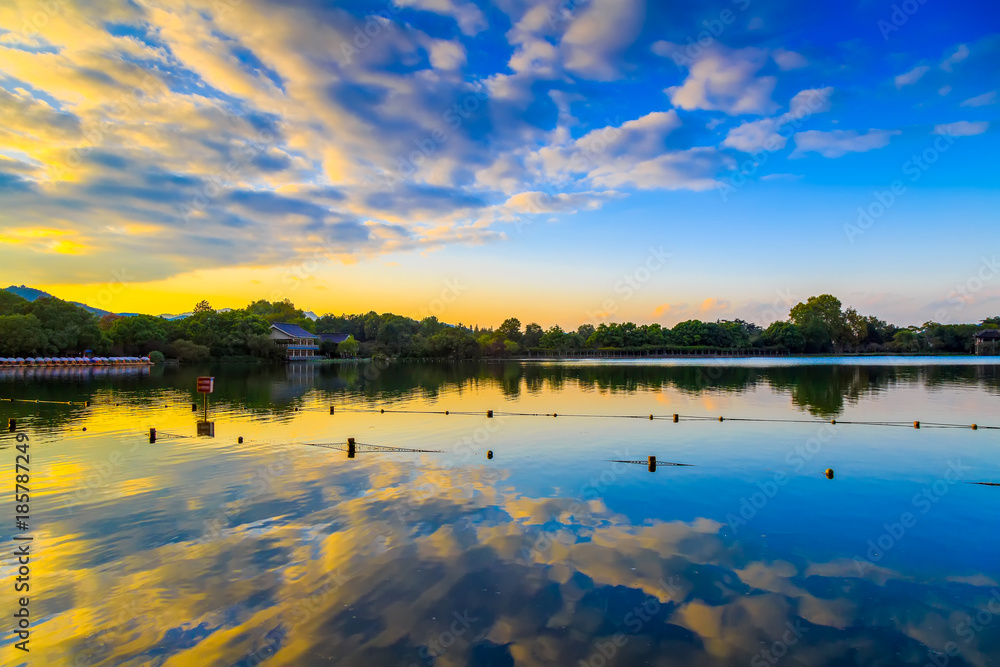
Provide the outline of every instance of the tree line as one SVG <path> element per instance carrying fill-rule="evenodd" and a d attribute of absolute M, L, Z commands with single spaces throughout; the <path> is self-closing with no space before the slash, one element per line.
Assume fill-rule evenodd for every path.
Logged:
<path fill-rule="evenodd" d="M 196 305 L 190 317 L 170 320 L 148 315 L 98 317 L 73 304 L 54 298 L 27 300 L 8 292 L 0 292 L 0 356 L 73 356 L 89 351 L 98 355 L 148 355 L 192 362 L 215 360 L 277 361 L 283 358 L 283 349 L 268 337 L 272 322 L 289 322 L 314 333 L 348 333 L 350 338 L 340 344 L 322 343 L 320 353 L 333 357 L 380 357 L 450 359 L 504 358 L 544 354 L 568 354 L 590 350 L 645 352 L 747 351 L 764 350 L 780 354 L 817 353 L 970 353 L 973 349 L 976 330 L 1000 327 L 1000 317 L 992 317 L 975 324 L 942 324 L 933 322 L 902 328 L 844 306 L 832 295 L 814 296 L 792 308 L 787 320 L 777 321 L 764 328 L 739 319 L 708 322 L 689 320 L 668 328 L 658 324 L 613 323 L 585 324 L 569 332 L 556 325 L 546 329 L 534 322 L 523 325 L 517 318 L 508 318 L 495 328 L 445 324 L 433 316 L 418 320 L 390 313 L 326 315 L 313 321 L 290 301 L 255 301 L 243 309 L 215 310 L 205 300 Z"/>

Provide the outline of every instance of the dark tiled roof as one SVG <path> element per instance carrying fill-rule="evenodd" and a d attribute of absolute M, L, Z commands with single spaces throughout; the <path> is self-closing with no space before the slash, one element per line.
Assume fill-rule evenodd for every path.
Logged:
<path fill-rule="evenodd" d="M 321 341 L 325 342 L 336 343 L 338 344 L 346 341 L 350 334 L 344 333 L 322 333 L 318 334 Z"/>
<path fill-rule="evenodd" d="M 272 324 L 272 328 L 275 328 L 287 335 L 297 338 L 317 338 L 316 335 L 296 325 L 292 324 L 276 322 Z"/>
<path fill-rule="evenodd" d="M 980 331 L 976 333 L 976 338 L 982 340 L 1000 340 L 1000 330 L 996 329 L 986 329 Z"/>

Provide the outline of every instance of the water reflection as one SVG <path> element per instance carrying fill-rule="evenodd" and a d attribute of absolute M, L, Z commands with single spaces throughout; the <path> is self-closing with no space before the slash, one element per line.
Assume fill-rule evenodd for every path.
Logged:
<path fill-rule="evenodd" d="M 878 566 L 861 573 L 849 558 L 813 562 L 790 553 L 779 558 L 726 537 L 723 524 L 710 519 L 633 521 L 597 500 L 527 497 L 508 487 L 505 476 L 483 469 L 456 470 L 425 462 L 418 473 L 410 466 L 373 463 L 360 469 L 321 465 L 315 454 L 291 451 L 266 484 L 247 491 L 228 484 L 218 505 L 158 500 L 148 493 L 131 498 L 129 506 L 94 506 L 75 516 L 73 525 L 50 524 L 47 559 L 56 564 L 43 597 L 48 620 L 37 632 L 45 635 L 48 664 L 138 665 L 167 660 L 166 664 L 384 665 L 606 664 L 592 658 L 610 653 L 614 664 L 730 665 L 789 654 L 789 664 L 925 664 L 928 648 L 961 641 L 961 664 L 989 665 L 997 649 L 995 631 L 959 636 L 959 621 L 988 607 L 992 595 L 1000 595 L 994 579 L 934 577 L 922 580 Z"/>
<path fill-rule="evenodd" d="M 863 365 L 745 366 L 701 365 L 661 366 L 617 364 L 596 365 L 520 363 L 474 364 L 415 363 L 393 363 L 384 368 L 371 363 L 341 364 L 299 364 L 264 366 L 117 368 L 0 369 L 0 390 L 48 400 L 111 400 L 114 389 L 127 389 L 136 395 L 165 396 L 179 401 L 193 395 L 196 376 L 224 374 L 228 381 L 218 385 L 212 399 L 236 409 L 268 413 L 300 406 L 309 392 L 321 392 L 329 403 L 359 400 L 390 402 L 418 397 L 425 400 L 495 386 L 509 399 L 564 390 L 567 385 L 604 394 L 675 391 L 692 396 L 717 393 L 741 395 L 761 388 L 791 397 L 792 404 L 817 417 L 837 417 L 850 405 L 900 386 L 929 389 L 976 388 L 1000 395 L 1000 368 L 996 365 Z"/>
<path fill-rule="evenodd" d="M 38 559 L 35 564 L 33 664 L 70 665 L 558 665 L 712 665 L 939 664 L 949 649 L 948 665 L 991 665 L 1000 657 L 1000 536 L 993 530 L 997 488 L 965 483 L 990 480 L 1000 466 L 995 432 L 844 427 L 810 450 L 818 426 L 628 420 L 486 419 L 483 407 L 603 410 L 608 404 L 627 412 L 725 409 L 737 413 L 880 414 L 903 407 L 966 420 L 986 416 L 998 393 L 997 367 L 675 367 L 518 364 L 468 365 L 399 364 L 382 369 L 361 365 L 155 369 L 146 377 L 7 380 L 0 390 L 55 400 L 91 400 L 91 407 L 3 404 L 31 436 Z M 195 376 L 217 375 L 210 416 L 217 424 L 216 438 L 194 438 L 198 414 L 190 412 Z M 470 410 L 479 416 L 329 414 L 330 403 Z M 358 451 L 356 458 L 303 443 L 343 442 L 350 435 L 362 442 L 440 453 Z M 656 470 L 607 460 L 653 456 L 697 465 Z M 186 437 L 146 442 L 146 424 Z M 957 484 L 941 482 L 954 461 L 966 472 Z M 0 639 L 2 655 L 14 655 L 8 634 Z M 0 433 L 0 451 L 10 452 L 11 435 Z"/>

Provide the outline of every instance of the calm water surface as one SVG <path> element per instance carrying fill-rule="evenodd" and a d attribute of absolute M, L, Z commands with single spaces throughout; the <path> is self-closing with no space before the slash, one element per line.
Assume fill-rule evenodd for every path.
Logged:
<path fill-rule="evenodd" d="M 92 402 L 90 406 L 0 403 L 0 410 L 30 436 L 33 630 L 29 662 L 12 649 L 9 620 L 0 641 L 0 663 L 40 665 L 437 665 L 1000 665 L 1000 487 L 975 484 L 1000 481 L 1000 430 L 928 428 L 936 422 L 1000 426 L 1000 367 L 974 359 L 813 361 L 795 364 L 757 359 L 738 362 L 483 364 L 316 365 L 134 370 L 0 371 L 0 397 Z M 216 437 L 196 437 L 195 376 L 217 377 L 210 408 Z M 349 436 L 361 443 L 438 452 L 347 452 L 308 444 L 343 444 Z M 13 488 L 14 438 L 0 434 L 0 466 Z M 14 499 L 5 491 L 1 537 L 12 545 Z M 924 428 L 836 423 L 829 421 L 923 421 Z M 687 467 L 614 463 L 652 456 Z M 556 417 L 503 416 L 501 412 L 560 414 Z M 711 418 L 672 423 L 672 413 Z M 380 413 L 381 409 L 475 414 Z M 4 617 L 15 595 L 4 583 Z M 5 558 L 2 579 L 10 583 L 15 571 Z M 632 419 L 568 416 L 585 414 L 645 417 Z M 154 445 L 147 441 L 150 426 L 161 435 Z M 747 422 L 746 417 L 804 422 Z"/>

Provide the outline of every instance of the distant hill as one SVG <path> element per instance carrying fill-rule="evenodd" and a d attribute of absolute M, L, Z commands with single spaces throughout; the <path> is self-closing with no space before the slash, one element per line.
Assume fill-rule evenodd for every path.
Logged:
<path fill-rule="evenodd" d="M 174 320 L 183 319 L 192 316 L 194 312 L 188 312 L 177 314 L 162 314 L 158 316 L 162 318 L 168 320 Z M 215 310 L 216 312 L 223 313 L 229 312 L 233 309 L 229 308 L 223 308 Z"/>
<path fill-rule="evenodd" d="M 29 301 L 34 301 L 39 298 L 57 298 L 50 294 L 35 288 L 26 287 L 25 285 L 17 286 L 11 285 L 4 290 L 22 297 Z M 89 306 L 79 302 L 71 301 L 69 302 L 90 312 L 98 316 L 102 316 L 111 313 L 109 311 L 94 307 Z M 130 315 L 123 312 L 122 315 Z"/>

